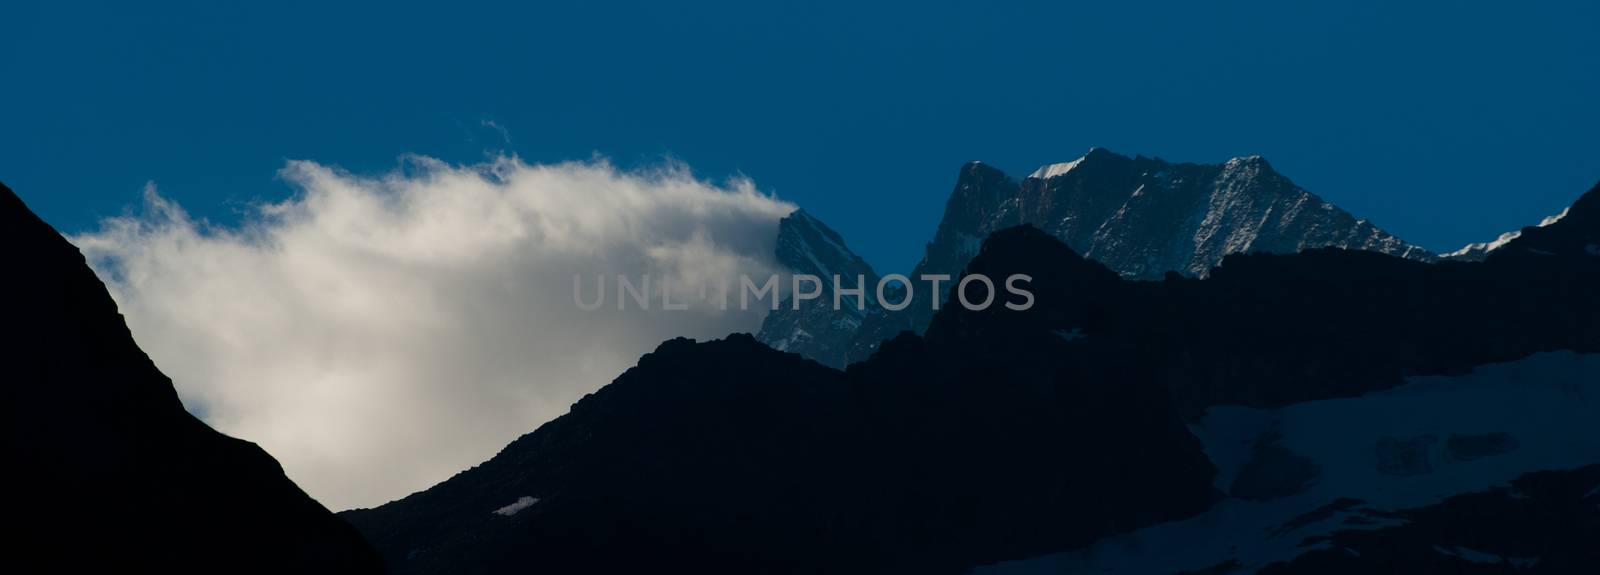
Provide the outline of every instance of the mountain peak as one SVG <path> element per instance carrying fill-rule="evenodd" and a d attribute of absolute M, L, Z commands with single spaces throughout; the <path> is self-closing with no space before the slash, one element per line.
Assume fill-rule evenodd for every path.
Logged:
<path fill-rule="evenodd" d="M 829 229 L 813 216 L 802 208 L 797 208 L 792 212 L 780 219 L 779 223 L 780 237 L 786 233 L 797 233 L 801 229 L 818 229 L 833 233 L 833 230 Z"/>
<path fill-rule="evenodd" d="M 799 209 L 780 220 L 775 255 L 779 263 L 793 273 L 814 275 L 823 279 L 819 298 L 801 301 L 798 309 L 787 299 L 764 320 L 756 339 L 780 351 L 795 352 L 830 366 L 842 368 L 845 364 L 845 343 L 860 324 L 863 311 L 849 305 L 834 311 L 832 277 L 837 276 L 844 286 L 853 286 L 859 276 L 863 285 L 876 285 L 879 277 L 867 262 L 848 248 L 839 234 L 805 211 Z"/>
<path fill-rule="evenodd" d="M 1399 257 L 1431 262 L 1435 256 L 1353 216 L 1278 175 L 1261 156 L 1244 156 L 1219 164 L 1174 163 L 1155 158 L 1123 156 L 1097 146 L 1075 160 L 1044 166 L 1019 182 L 984 164 L 966 164 L 950 196 L 939 228 L 911 277 L 927 274 L 957 275 L 978 252 L 984 239 L 994 232 L 1028 223 L 1083 255 L 1130 279 L 1160 280 L 1171 272 L 1203 278 L 1229 254 L 1257 252 L 1288 253 L 1324 246 L 1381 252 Z M 916 308 L 897 317 L 871 313 L 851 343 L 850 360 L 863 359 L 882 341 L 905 329 L 920 332 L 930 324 L 931 310 Z"/>
<path fill-rule="evenodd" d="M 963 165 L 957 179 L 987 179 L 997 177 L 1005 177 L 1004 172 L 993 166 L 980 161 L 970 161 Z"/>
<path fill-rule="evenodd" d="M 802 209 L 798 209 L 779 221 L 777 256 L 780 262 L 795 272 L 829 276 L 835 273 L 873 275 L 869 265 L 846 246 L 841 235 Z"/>
<path fill-rule="evenodd" d="M 1262 155 L 1249 155 L 1231 158 L 1223 165 L 1228 168 L 1247 167 L 1255 167 L 1267 170 L 1273 170 L 1270 164 Z"/>

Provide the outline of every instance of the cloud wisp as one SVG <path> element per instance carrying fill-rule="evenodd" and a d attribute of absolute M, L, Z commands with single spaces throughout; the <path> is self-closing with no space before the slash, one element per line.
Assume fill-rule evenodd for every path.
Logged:
<path fill-rule="evenodd" d="M 287 201 L 257 207 L 237 228 L 219 228 L 195 219 L 148 187 L 143 213 L 105 220 L 98 231 L 72 237 L 112 292 L 140 345 L 173 380 L 187 407 L 224 433 L 257 442 L 280 460 L 291 478 L 332 509 L 373 506 L 419 490 L 489 458 L 511 439 L 564 412 L 573 401 L 607 383 L 661 341 L 677 336 L 711 338 L 759 327 L 760 310 L 723 309 L 687 296 L 688 312 L 638 308 L 585 311 L 574 304 L 574 277 L 651 276 L 679 291 L 738 274 L 761 276 L 778 271 L 772 255 L 777 221 L 794 207 L 759 191 L 746 179 L 718 185 L 695 178 L 680 164 L 623 172 L 603 160 L 536 165 L 505 157 L 472 166 L 410 156 L 388 175 L 361 176 L 309 161 L 290 162 L 280 173 L 298 192 Z"/>

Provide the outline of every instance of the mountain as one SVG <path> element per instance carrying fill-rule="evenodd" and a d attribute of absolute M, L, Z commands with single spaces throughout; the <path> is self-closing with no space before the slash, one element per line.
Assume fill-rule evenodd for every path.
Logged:
<path fill-rule="evenodd" d="M 849 342 L 870 310 L 881 310 L 874 292 L 880 278 L 865 261 L 848 249 L 839 234 L 801 209 L 780 220 L 775 254 L 777 261 L 794 274 L 808 274 L 822 279 L 821 295 L 814 299 L 803 300 L 795 307 L 793 297 L 784 300 L 765 319 L 756 338 L 777 350 L 796 353 L 834 367 L 843 367 Z M 840 277 L 840 287 L 847 290 L 866 285 L 862 301 L 850 294 L 841 294 L 839 309 L 834 309 L 833 279 Z"/>
<path fill-rule="evenodd" d="M 516 440 L 487 462 L 418 494 L 376 508 L 343 514 L 375 543 L 395 573 L 615 572 L 782 573 L 959 573 L 972 565 L 1042 552 L 1201 512 L 1218 496 L 1211 484 L 1212 471 L 1163 388 L 1144 380 L 1111 386 L 1060 336 L 1019 331 L 999 338 L 969 338 L 955 332 L 896 338 L 871 359 L 842 372 L 738 335 L 714 342 L 669 341 L 607 386 L 575 403 L 570 412 Z M 1063 269 L 1055 257 L 1075 257 L 1056 241 L 1030 239 L 1039 261 Z"/>
<path fill-rule="evenodd" d="M 1459 261 L 1481 261 L 1487 258 L 1489 254 L 1499 249 L 1522 235 L 1522 229 L 1502 234 L 1493 241 L 1468 244 L 1459 250 L 1445 254 L 1440 254 L 1439 259 Z M 1537 227 L 1548 226 L 1560 221 L 1567 215 L 1567 210 L 1562 213 L 1545 218 Z"/>
<path fill-rule="evenodd" d="M 8 520 L 12 527 L 2 562 L 18 573 L 42 568 L 71 572 L 149 571 L 183 573 L 380 572 L 379 558 L 352 528 L 304 493 L 285 476 L 277 462 L 254 444 L 218 433 L 185 411 L 171 384 L 134 342 L 113 301 L 76 248 L 28 210 L 11 190 L 0 184 L 0 240 L 6 280 L 0 283 L 0 305 L 4 305 L 4 341 L 0 348 L 5 381 Z"/>
<path fill-rule="evenodd" d="M 1488 256 L 1489 262 L 1531 260 L 1542 263 L 1554 260 L 1569 262 L 1579 266 L 1591 263 L 1600 257 L 1600 188 L 1585 194 L 1559 216 L 1547 218 L 1537 226 L 1523 227 L 1519 236 Z"/>
<path fill-rule="evenodd" d="M 668 341 L 615 381 L 575 404 L 570 412 L 513 442 L 492 459 L 422 492 L 377 508 L 344 513 L 399 573 L 609 572 L 796 573 L 960 573 L 987 565 L 1009 570 L 1095 548 L 1094 557 L 1115 557 L 1101 545 L 1147 560 L 1205 560 L 1181 568 L 1219 573 L 1269 568 L 1289 573 L 1326 572 L 1345 558 L 1321 553 L 1320 540 L 1383 557 L 1370 533 L 1394 534 L 1396 545 L 1383 550 L 1428 573 L 1487 556 L 1532 561 L 1527 540 L 1543 533 L 1552 572 L 1583 563 L 1600 514 L 1590 505 L 1600 478 L 1584 468 L 1600 460 L 1600 306 L 1600 248 L 1590 249 L 1600 228 L 1600 186 L 1578 200 L 1564 224 L 1525 234 L 1487 261 L 1431 263 L 1341 248 L 1229 255 L 1204 278 L 1169 274 L 1160 281 L 1134 281 L 1076 252 L 1049 231 L 1026 225 L 995 231 L 976 248 L 961 274 L 1030 274 L 1035 304 L 1029 309 L 944 307 L 922 335 L 901 333 L 841 372 L 738 336 L 714 342 Z M 1514 512 L 1508 523 L 1531 531 L 1509 536 L 1491 520 L 1498 511 Z M 1192 551 L 1214 544 L 1221 557 Z"/>
<path fill-rule="evenodd" d="M 1073 249 L 1131 279 L 1160 279 L 1168 270 L 1202 278 L 1228 254 L 1252 252 L 1290 253 L 1320 246 L 1373 251 L 1426 262 L 1433 257 L 1425 250 L 1408 244 L 1293 184 L 1258 156 L 1236 158 L 1220 165 L 1173 163 L 1143 156 L 1130 158 L 1096 147 L 1077 160 L 1042 167 L 1018 183 L 988 165 L 972 162 L 962 169 L 939 229 L 916 273 L 956 273 L 967 262 L 979 240 L 996 230 L 1029 223 L 1066 242 Z"/>
<path fill-rule="evenodd" d="M 1143 156 L 1128 158 L 1097 147 L 1074 161 L 1043 166 L 1019 182 L 980 161 L 962 167 L 936 234 L 910 277 L 915 279 L 927 274 L 957 275 L 967 263 L 985 237 L 998 230 L 1026 223 L 1039 228 L 1086 256 L 1131 279 L 1159 279 L 1170 271 L 1203 278 L 1228 255 L 1236 253 L 1291 253 L 1320 246 L 1372 251 L 1420 261 L 1433 261 L 1435 256 L 1355 217 L 1294 184 L 1258 156 L 1236 158 L 1220 165 L 1173 163 Z M 836 367 L 865 358 L 881 342 L 905 330 L 921 333 L 933 316 L 932 305 L 915 304 L 894 314 L 880 308 L 836 318 L 819 310 L 804 317 L 785 313 L 767 320 L 775 326 L 763 326 L 761 340 L 775 346 L 789 343 L 790 334 L 809 334 L 806 345 L 781 347 Z M 847 335 L 847 326 L 861 324 Z"/>

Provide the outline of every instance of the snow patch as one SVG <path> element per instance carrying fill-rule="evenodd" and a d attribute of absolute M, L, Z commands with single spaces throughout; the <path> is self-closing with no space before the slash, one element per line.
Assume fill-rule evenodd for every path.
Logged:
<path fill-rule="evenodd" d="M 1069 172 L 1082 162 L 1083 158 L 1068 162 L 1052 164 L 1041 167 L 1031 174 L 1029 177 L 1039 179 L 1047 179 L 1063 175 Z"/>
<path fill-rule="evenodd" d="M 1502 247 L 1508 243 L 1520 237 L 1522 232 L 1519 230 L 1503 233 L 1495 241 L 1469 244 L 1458 250 L 1440 256 L 1445 258 L 1458 257 L 1473 253 L 1486 253 L 1494 251 Z M 1546 227 L 1562 220 L 1568 214 L 1570 207 L 1557 214 L 1543 218 L 1537 227 Z"/>
<path fill-rule="evenodd" d="M 1570 206 L 1558 214 L 1544 218 L 1538 226 L 1539 227 L 1546 227 L 1560 221 L 1567 216 L 1570 210 Z"/>
<path fill-rule="evenodd" d="M 1517 231 L 1507 232 L 1499 236 L 1496 240 L 1489 242 L 1472 243 L 1454 252 L 1444 254 L 1443 257 L 1457 257 L 1472 253 L 1485 253 L 1494 251 L 1502 247 L 1508 243 L 1520 237 L 1521 231 Z"/>
<path fill-rule="evenodd" d="M 493 511 L 493 514 L 510 517 L 530 507 L 539 502 L 539 499 L 531 496 L 522 496 L 517 501 Z"/>
<path fill-rule="evenodd" d="M 1319 475 L 1306 491 L 1272 500 L 1225 499 L 1198 516 L 1104 539 L 1085 549 L 982 567 L 974 573 L 1171 573 L 1237 561 L 1239 572 L 1252 572 L 1329 544 L 1302 546 L 1307 538 L 1340 530 L 1385 527 L 1396 523 L 1364 512 L 1426 506 L 1453 495 L 1503 486 L 1528 471 L 1569 469 L 1600 462 L 1600 354 L 1550 352 L 1507 363 L 1483 366 L 1468 375 L 1410 378 L 1404 386 L 1359 397 L 1306 402 L 1272 410 L 1227 406 L 1212 408 L 1192 431 L 1201 440 L 1207 455 L 1219 469 L 1216 486 L 1226 492 L 1253 457 L 1257 443 L 1269 434 L 1276 434 L 1276 445 L 1315 462 Z M 1377 447 L 1386 439 L 1419 447 L 1413 455 L 1424 462 L 1411 474 L 1384 473 Z M 1485 455 L 1454 452 L 1464 437 L 1502 434 L 1515 439 L 1514 449 Z M 1504 558 L 1516 564 L 1531 564 L 1539 559 Z M 1446 551 L 1466 557 L 1475 551 L 1454 548 Z M 1432 436 L 1436 441 L 1411 441 Z"/>

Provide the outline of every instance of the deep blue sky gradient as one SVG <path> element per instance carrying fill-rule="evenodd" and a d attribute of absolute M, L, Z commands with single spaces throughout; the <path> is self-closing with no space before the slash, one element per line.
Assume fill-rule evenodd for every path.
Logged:
<path fill-rule="evenodd" d="M 1186 2 L 959 3 L 922 1 L 890 6 L 811 2 L 710 4 L 569 2 L 512 8 L 474 4 L 275 2 L 223 7 L 212 3 L 6 2 L 0 9 L 0 176 L 48 221 L 66 232 L 84 230 L 136 203 L 146 180 L 196 214 L 227 225 L 252 201 L 281 199 L 293 191 L 274 175 L 287 159 L 309 159 L 359 172 L 385 172 L 406 152 L 469 163 L 501 149 L 535 162 L 587 158 L 598 152 L 627 167 L 675 156 L 711 180 L 741 173 L 823 218 L 879 269 L 907 271 L 931 236 L 961 163 L 978 158 L 1020 176 L 1041 164 L 1075 158 L 1093 145 L 1180 161 L 1218 162 L 1237 155 L 1261 154 L 1300 185 L 1414 242 L 1439 251 L 1486 239 L 1558 211 L 1600 178 L 1600 3 Z M 486 121 L 508 130 L 508 144 Z"/>

